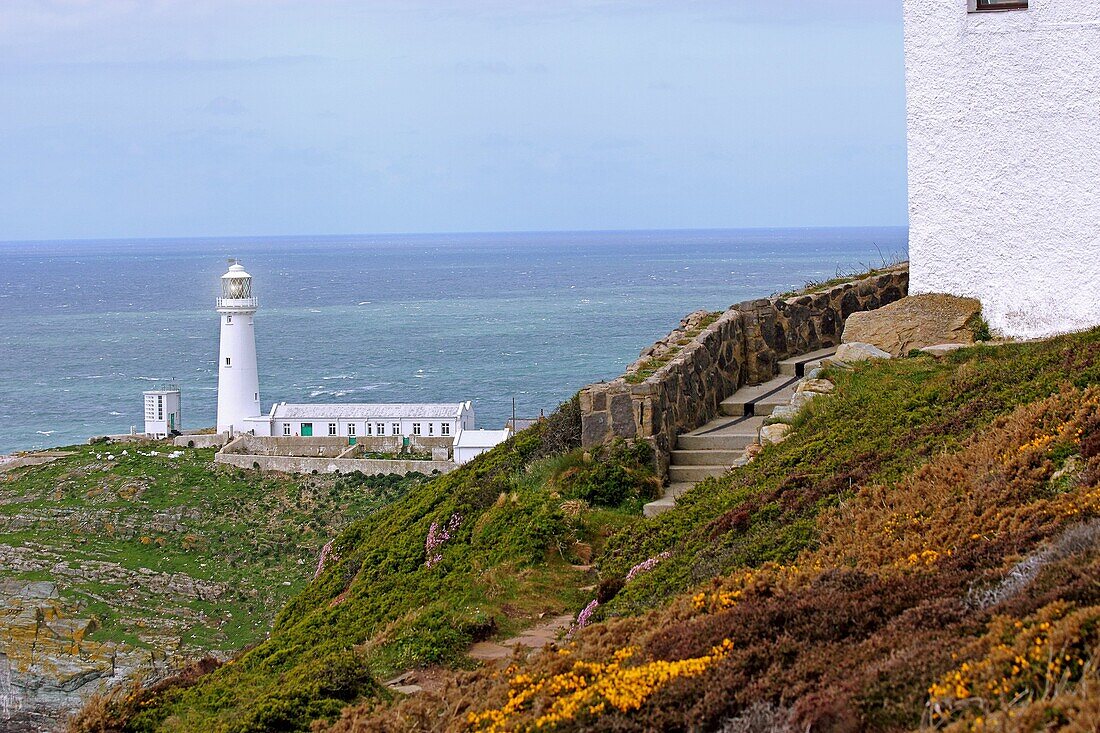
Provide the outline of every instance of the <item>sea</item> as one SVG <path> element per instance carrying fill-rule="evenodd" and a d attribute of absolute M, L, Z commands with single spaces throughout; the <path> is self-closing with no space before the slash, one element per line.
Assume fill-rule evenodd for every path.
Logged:
<path fill-rule="evenodd" d="M 126 433 L 143 428 L 142 391 L 156 384 L 175 382 L 182 390 L 183 428 L 205 428 L 215 424 L 219 321 L 214 309 L 219 277 L 234 256 L 251 272 L 260 306 L 255 323 L 263 409 L 275 402 L 450 402 L 472 400 L 478 427 L 499 428 L 513 415 L 530 418 L 551 410 L 586 384 L 616 377 L 646 347 L 695 309 L 713 310 L 907 257 L 907 229 L 899 228 L 772 229 L 266 237 L 0 242 L 0 454 L 80 443 L 95 435 Z"/>

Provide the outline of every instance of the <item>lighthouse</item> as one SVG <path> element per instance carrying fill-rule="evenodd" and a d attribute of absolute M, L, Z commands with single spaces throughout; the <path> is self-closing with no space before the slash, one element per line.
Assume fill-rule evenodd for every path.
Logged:
<path fill-rule="evenodd" d="M 260 417 L 260 406 L 254 326 L 254 316 L 257 309 L 257 299 L 253 296 L 252 277 L 237 260 L 231 258 L 229 269 L 221 278 L 221 291 L 215 307 L 220 316 L 220 340 L 217 423 L 218 432 L 240 433 L 250 429 L 246 419 Z"/>

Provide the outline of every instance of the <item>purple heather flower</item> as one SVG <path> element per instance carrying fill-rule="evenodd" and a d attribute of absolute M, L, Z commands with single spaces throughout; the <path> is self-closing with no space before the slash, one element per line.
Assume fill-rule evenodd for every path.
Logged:
<path fill-rule="evenodd" d="M 572 637 L 575 633 L 588 625 L 597 607 L 600 605 L 598 599 L 593 599 L 578 615 L 576 620 L 568 633 L 568 637 Z"/>
<path fill-rule="evenodd" d="M 668 551 L 664 551 L 655 556 L 649 558 L 631 568 L 626 577 L 626 582 L 633 580 L 636 576 L 649 571 L 663 560 L 668 558 L 672 554 Z"/>
<path fill-rule="evenodd" d="M 323 571 L 326 565 L 326 562 L 330 557 L 333 562 L 339 561 L 339 556 L 332 550 L 335 539 L 334 537 L 324 545 L 320 553 L 316 569 L 312 579 L 316 579 Z"/>
<path fill-rule="evenodd" d="M 452 533 L 456 531 L 462 520 L 461 514 L 456 513 L 451 515 L 445 526 L 433 521 L 430 527 L 425 541 L 426 557 L 426 565 L 429 569 L 442 560 L 442 555 L 440 549 L 444 543 L 452 537 Z"/>

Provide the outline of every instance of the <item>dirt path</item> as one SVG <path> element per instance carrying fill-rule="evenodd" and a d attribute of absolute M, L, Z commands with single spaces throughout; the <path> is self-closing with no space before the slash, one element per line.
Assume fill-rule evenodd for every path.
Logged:
<path fill-rule="evenodd" d="M 521 634 L 502 641 L 484 641 L 473 644 L 468 651 L 469 657 L 484 663 L 488 663 L 511 658 L 516 648 L 540 649 L 558 640 L 561 633 L 570 627 L 574 619 L 573 613 L 556 616 L 525 630 Z M 412 670 L 384 683 L 390 689 L 401 694 L 414 694 L 425 691 L 436 691 L 443 686 L 445 678 L 453 673 L 448 670 L 437 668 L 419 670 Z"/>

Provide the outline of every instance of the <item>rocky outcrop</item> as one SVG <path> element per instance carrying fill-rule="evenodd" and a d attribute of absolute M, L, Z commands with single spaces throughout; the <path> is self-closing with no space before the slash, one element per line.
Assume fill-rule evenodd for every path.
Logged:
<path fill-rule="evenodd" d="M 56 728 L 59 716 L 76 711 L 89 695 L 123 681 L 139 670 L 145 673 L 156 671 L 158 662 L 149 651 L 131 648 L 124 644 L 92 642 L 85 637 L 97 626 L 94 618 L 71 616 L 59 597 L 56 586 L 52 582 L 0 580 L 0 729 L 11 732 L 50 731 Z"/>
<path fill-rule="evenodd" d="M 941 294 L 925 294 L 907 297 L 873 311 L 853 313 L 844 325 L 843 338 L 844 343 L 868 343 L 897 357 L 904 356 L 912 350 L 942 344 L 973 344 L 975 340 L 973 327 L 980 315 L 981 305 L 978 300 Z"/>

